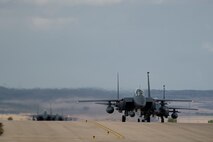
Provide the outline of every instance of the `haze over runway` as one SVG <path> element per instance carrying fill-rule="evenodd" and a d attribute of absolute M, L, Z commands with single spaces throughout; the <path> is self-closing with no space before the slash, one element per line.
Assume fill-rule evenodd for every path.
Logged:
<path fill-rule="evenodd" d="M 182 1 L 176 0 L 59 0 L 34 0 L 30 1 L 22 0 L 0 0 L 0 65 L 1 69 L 0 76 L 0 86 L 20 88 L 33 88 L 37 87 L 46 88 L 64 88 L 95 87 L 109 89 L 116 89 L 116 72 L 120 72 L 121 89 L 134 89 L 140 86 L 146 89 L 146 72 L 150 70 L 151 76 L 152 88 L 161 89 L 163 84 L 167 84 L 167 89 L 212 89 L 213 79 L 212 73 L 213 69 L 212 63 L 213 59 L 213 20 L 212 16 L 213 10 L 213 1 L 209 0 L 186 0 Z"/>

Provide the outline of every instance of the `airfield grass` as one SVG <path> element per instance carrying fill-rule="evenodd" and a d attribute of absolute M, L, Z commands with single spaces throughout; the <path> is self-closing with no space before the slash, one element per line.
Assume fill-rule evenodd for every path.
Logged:
<path fill-rule="evenodd" d="M 213 120 L 209 120 L 208 123 L 213 123 Z"/>
<path fill-rule="evenodd" d="M 168 122 L 173 123 L 177 123 L 177 119 L 169 118 L 168 117 Z"/>

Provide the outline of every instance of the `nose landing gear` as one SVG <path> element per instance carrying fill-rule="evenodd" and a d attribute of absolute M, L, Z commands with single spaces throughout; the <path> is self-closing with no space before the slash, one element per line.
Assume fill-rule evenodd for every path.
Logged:
<path fill-rule="evenodd" d="M 126 122 L 126 116 L 124 115 L 122 115 L 122 122 Z"/>
<path fill-rule="evenodd" d="M 141 115 L 140 118 L 139 117 L 137 121 L 140 122 L 150 122 L 151 118 L 148 114 L 148 116 Z"/>

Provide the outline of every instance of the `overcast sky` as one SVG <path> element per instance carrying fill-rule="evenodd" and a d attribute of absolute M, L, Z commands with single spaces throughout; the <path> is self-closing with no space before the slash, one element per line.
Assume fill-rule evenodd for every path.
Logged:
<path fill-rule="evenodd" d="M 0 86 L 20 88 L 33 88 L 37 87 L 46 88 L 65 88 L 94 87 L 108 89 L 116 89 L 116 73 L 120 72 L 120 85 L 121 89 L 126 89 L 147 88 L 146 76 L 146 72 L 149 71 L 151 80 L 151 88 L 160 89 L 164 83 L 168 89 L 213 89 L 213 0 L 0 0 Z"/>

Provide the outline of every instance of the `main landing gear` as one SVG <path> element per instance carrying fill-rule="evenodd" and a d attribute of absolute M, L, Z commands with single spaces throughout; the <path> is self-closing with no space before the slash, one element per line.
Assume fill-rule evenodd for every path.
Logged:
<path fill-rule="evenodd" d="M 125 111 L 123 116 L 122 114 L 122 122 L 126 122 L 126 116 L 128 116 L 128 111 Z"/>
<path fill-rule="evenodd" d="M 165 117 L 161 116 L 161 123 L 164 123 L 164 118 Z"/>
<path fill-rule="evenodd" d="M 126 122 L 126 116 L 124 115 L 122 115 L 122 122 Z"/>

